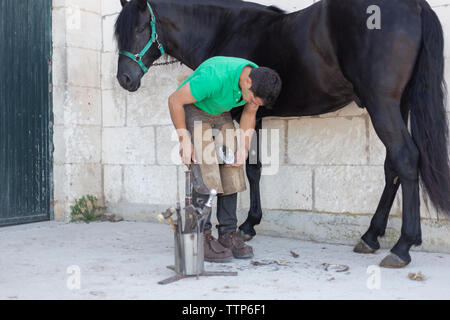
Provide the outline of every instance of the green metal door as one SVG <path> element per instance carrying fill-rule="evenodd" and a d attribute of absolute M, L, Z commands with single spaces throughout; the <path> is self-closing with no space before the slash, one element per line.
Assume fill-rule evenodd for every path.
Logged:
<path fill-rule="evenodd" d="M 0 0 L 0 226 L 47 220 L 51 219 L 52 186 L 51 181 L 52 158 L 51 103 L 51 6 L 52 0 Z"/>

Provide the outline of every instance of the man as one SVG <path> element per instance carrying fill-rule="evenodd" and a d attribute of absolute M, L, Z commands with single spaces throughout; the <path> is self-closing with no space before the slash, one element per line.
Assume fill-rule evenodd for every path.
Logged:
<path fill-rule="evenodd" d="M 234 258 L 253 258 L 253 249 L 242 241 L 236 233 L 237 225 L 236 209 L 237 203 L 237 193 L 246 190 L 243 166 L 248 156 L 252 136 L 255 126 L 258 107 L 262 105 L 269 106 L 274 103 L 281 89 L 281 79 L 274 70 L 264 67 L 260 67 L 251 61 L 239 58 L 217 56 L 204 61 L 177 89 L 169 98 L 169 107 L 172 120 L 177 131 L 180 143 L 180 155 L 184 164 L 199 166 L 203 182 L 209 190 L 216 189 L 218 193 L 217 206 L 218 231 L 219 235 L 218 240 L 212 237 L 210 220 L 205 224 L 205 241 L 204 245 L 205 261 L 216 262 L 227 262 Z M 240 121 L 239 148 L 234 133 L 234 125 L 229 111 L 233 108 L 244 106 Z M 225 150 L 225 155 L 234 155 L 234 163 L 225 164 L 217 161 L 217 150 Z M 206 199 L 207 195 L 198 194 L 194 184 L 193 203 L 197 204 L 197 199 Z M 213 134 L 214 129 L 216 134 L 214 139 Z"/>

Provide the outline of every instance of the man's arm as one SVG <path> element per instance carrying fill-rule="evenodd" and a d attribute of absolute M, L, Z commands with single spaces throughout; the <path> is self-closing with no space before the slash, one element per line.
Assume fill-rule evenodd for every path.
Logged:
<path fill-rule="evenodd" d="M 238 150 L 236 153 L 236 157 L 234 166 L 240 166 L 244 164 L 248 156 L 249 150 L 256 123 L 256 114 L 259 106 L 255 104 L 247 103 L 244 107 L 241 117 L 240 122 L 240 145 Z"/>
<path fill-rule="evenodd" d="M 191 140 L 188 132 L 186 126 L 185 114 L 184 105 L 189 104 L 196 102 L 195 98 L 192 95 L 189 82 L 188 82 L 170 96 L 168 100 L 169 109 L 171 118 L 177 132 L 180 144 L 180 155 L 184 163 L 189 166 L 191 160 L 195 161 L 193 148 Z"/>

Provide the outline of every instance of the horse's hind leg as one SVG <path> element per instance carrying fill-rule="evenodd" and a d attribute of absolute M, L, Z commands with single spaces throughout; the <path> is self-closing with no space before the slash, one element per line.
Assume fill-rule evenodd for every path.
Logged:
<path fill-rule="evenodd" d="M 361 238 L 360 242 L 354 247 L 354 252 L 361 253 L 373 253 L 381 247 L 377 238 L 384 235 L 388 220 L 388 217 L 394 200 L 399 187 L 399 183 L 397 174 L 388 158 L 386 157 L 384 168 L 385 172 L 385 187 L 380 200 L 378 206 L 372 219 L 368 230 Z"/>
<path fill-rule="evenodd" d="M 354 252 L 361 253 L 373 253 L 380 248 L 378 237 L 384 236 L 388 220 L 388 217 L 400 185 L 400 181 L 392 163 L 387 155 L 384 164 L 385 180 L 385 186 L 377 208 L 371 221 L 370 226 L 366 233 L 362 236 L 360 241 L 354 248 Z M 401 111 L 404 123 L 407 124 L 409 111 L 407 105 L 403 103 Z"/>
<path fill-rule="evenodd" d="M 367 109 L 371 117 L 373 125 L 378 136 L 386 147 L 388 160 L 392 167 L 392 172 L 396 172 L 398 176 L 398 180 L 402 186 L 403 203 L 402 214 L 402 222 L 401 235 L 399 240 L 391 250 L 391 254 L 382 261 L 380 265 L 384 267 L 402 267 L 408 264 L 411 260 L 409 252 L 411 246 L 421 244 L 421 235 L 420 222 L 418 172 L 419 152 L 413 140 L 401 115 L 400 108 L 400 102 L 389 98 L 374 99 L 367 104 Z M 374 226 L 368 230 L 373 230 L 365 239 L 372 241 L 375 234 L 379 233 L 383 228 L 387 219 L 387 210 L 379 210 L 385 215 L 379 214 L 375 221 Z M 399 186 L 394 185 L 391 192 L 387 191 L 386 194 L 391 198 L 395 195 L 392 191 Z M 388 179 L 391 180 L 393 175 Z"/>

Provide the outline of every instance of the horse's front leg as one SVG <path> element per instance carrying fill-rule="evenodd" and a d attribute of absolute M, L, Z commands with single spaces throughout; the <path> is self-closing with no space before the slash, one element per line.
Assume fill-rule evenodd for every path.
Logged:
<path fill-rule="evenodd" d="M 260 182 L 262 166 L 259 157 L 258 147 L 259 145 L 259 131 L 262 126 L 262 120 L 260 119 L 256 123 L 254 136 L 249 153 L 249 156 L 246 162 L 246 174 L 248 179 L 250 192 L 250 207 L 246 221 L 239 227 L 239 234 L 242 240 L 247 241 L 251 240 L 256 234 L 254 227 L 255 225 L 259 224 L 262 218 L 262 214 L 260 192 Z"/>

